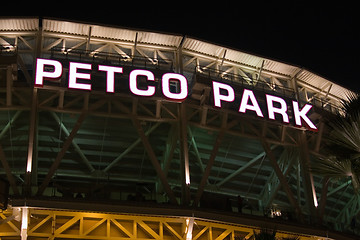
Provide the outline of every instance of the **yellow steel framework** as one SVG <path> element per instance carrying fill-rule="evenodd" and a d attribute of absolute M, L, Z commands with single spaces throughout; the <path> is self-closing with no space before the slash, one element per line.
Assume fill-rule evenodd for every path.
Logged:
<path fill-rule="evenodd" d="M 227 223 L 194 218 L 190 217 L 177 217 L 121 214 L 90 212 L 53 210 L 33 208 L 27 208 L 28 212 L 28 224 L 27 228 L 21 224 L 20 217 L 15 215 L 24 212 L 24 208 L 21 210 L 15 209 L 14 211 L 10 210 L 0 213 L 1 220 L 0 229 L 0 239 L 89 239 L 107 239 L 130 240 L 136 239 L 147 240 L 190 240 L 228 240 L 253 239 L 253 234 L 260 231 L 258 227 Z M 301 240 L 313 239 L 324 240 L 329 238 L 279 231 L 275 235 L 280 238 L 293 238 Z M 25 234 L 20 233 L 25 229 Z M 192 232 L 188 231 L 192 228 Z"/>

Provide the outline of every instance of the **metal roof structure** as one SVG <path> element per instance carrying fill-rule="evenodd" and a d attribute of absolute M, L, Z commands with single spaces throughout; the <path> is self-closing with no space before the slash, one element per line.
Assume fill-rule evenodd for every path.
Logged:
<path fill-rule="evenodd" d="M 339 230 L 349 230 L 352 213 L 359 211 L 360 201 L 354 195 L 349 180 L 329 180 L 312 174 L 307 167 L 316 158 L 324 155 L 323 146 L 328 130 L 326 124 L 327 116 L 338 112 L 339 103 L 352 91 L 300 67 L 257 56 L 185 36 L 49 19 L 28 18 L 24 19 L 0 19 L 0 133 L 0 156 L 3 167 L 0 172 L 10 183 L 12 196 L 67 198 L 79 195 L 92 200 L 133 200 L 141 193 L 143 200 L 212 208 L 224 208 L 227 199 L 235 207 L 238 194 L 244 198 L 244 211 L 262 216 L 278 209 L 303 222 L 313 223 L 319 218 L 325 226 Z M 108 94 L 96 87 L 90 92 L 82 92 L 65 88 L 62 83 L 66 78 L 41 88 L 34 87 L 35 58 L 55 59 L 61 62 L 75 61 L 122 66 L 127 69 L 142 68 L 162 73 L 169 72 L 181 73 L 188 79 L 190 88 L 189 97 L 182 103 L 167 100 L 156 95 L 148 98 L 136 97 L 127 92 Z M 310 117 L 317 127 L 317 132 L 248 116 L 241 116 L 230 108 L 218 109 L 211 104 L 210 85 L 213 80 L 227 82 L 261 92 L 285 97 L 313 105 L 314 109 Z M 100 84 L 104 77 L 96 76 Z"/>

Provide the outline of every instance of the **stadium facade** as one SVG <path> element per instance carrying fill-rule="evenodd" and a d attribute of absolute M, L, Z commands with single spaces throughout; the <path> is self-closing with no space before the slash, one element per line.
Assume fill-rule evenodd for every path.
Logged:
<path fill-rule="evenodd" d="M 314 159 L 326 156 L 323 145 L 329 131 L 326 123 L 330 116 L 339 113 L 340 102 L 345 99 L 351 91 L 303 68 L 246 53 L 186 36 L 50 19 L 28 18 L 0 19 L 0 150 L 3 210 L 0 214 L 0 239 L 189 239 L 229 240 L 252 239 L 262 228 L 277 229 L 277 238 L 314 239 L 352 239 L 360 232 L 352 227 L 360 210 L 360 200 L 350 186 L 350 179 L 331 179 L 313 174 L 309 169 Z"/>

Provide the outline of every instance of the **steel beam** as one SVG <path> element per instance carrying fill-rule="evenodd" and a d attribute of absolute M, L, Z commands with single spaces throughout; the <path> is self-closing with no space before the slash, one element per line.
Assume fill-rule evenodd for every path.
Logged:
<path fill-rule="evenodd" d="M 16 64 L 12 64 L 13 65 L 8 65 L 7 69 L 6 78 L 6 106 L 12 106 L 12 97 L 13 79 L 13 75 L 12 77 L 14 70 L 13 71 L 14 67 L 16 70 L 17 66 Z M 13 66 L 15 65 L 15 67 Z"/>
<path fill-rule="evenodd" d="M 178 117 L 179 115 L 178 122 L 179 133 L 180 151 L 180 167 L 181 171 L 180 173 L 181 179 L 182 195 L 182 199 L 181 199 L 184 204 L 188 205 L 190 201 L 190 180 L 189 157 L 189 152 L 188 139 L 187 128 L 188 122 L 186 110 L 187 109 L 185 103 L 182 103 L 178 108 Z M 179 45 L 174 53 L 175 58 L 175 62 L 176 72 L 182 74 L 184 70 L 183 53 L 183 45 L 186 39 L 186 36 L 183 36 L 181 40 Z"/>
<path fill-rule="evenodd" d="M 163 157 L 163 169 L 165 176 L 167 176 L 169 171 L 170 166 L 173 159 L 173 155 L 176 147 L 177 146 L 178 136 L 177 126 L 174 125 L 176 124 L 172 124 L 166 144 L 166 145 Z"/>
<path fill-rule="evenodd" d="M 3 137 L 7 132 L 10 128 L 13 123 L 20 115 L 22 111 L 20 110 L 18 111 L 14 114 L 14 115 L 9 121 L 3 128 L 0 133 L 0 141 Z"/>
<path fill-rule="evenodd" d="M 90 162 L 84 154 L 78 145 L 75 141 L 74 139 L 72 142 L 72 144 L 73 146 L 78 153 L 85 164 L 88 168 L 89 168 L 90 172 L 94 172 L 95 170 L 91 163 Z M 70 133 L 63 123 L 61 121 L 57 115 L 57 114 L 53 112 L 49 112 L 59 125 L 63 132 L 65 133 L 66 137 L 69 137 Z"/>
<path fill-rule="evenodd" d="M 351 221 L 353 217 L 355 217 L 359 214 L 360 210 L 360 195 L 358 194 L 354 194 L 341 211 L 336 218 L 336 222 L 342 222 L 349 226 Z"/>
<path fill-rule="evenodd" d="M 319 204 L 318 213 L 318 220 L 319 224 L 322 224 L 324 216 L 325 208 L 328 195 L 327 193 L 328 191 L 329 182 L 330 182 L 328 177 L 324 177 L 323 180 L 323 182 L 321 196 Z"/>
<path fill-rule="evenodd" d="M 0 41 L 9 46 L 11 51 L 16 50 L 19 56 L 18 65 L 24 73 L 25 77 L 29 84 L 34 83 L 27 69 L 34 59 L 44 53 L 48 54 L 50 49 L 54 47 L 63 45 L 62 54 L 68 47 L 68 53 L 75 49 L 81 51 L 81 47 L 91 49 L 96 49 L 96 52 L 101 52 L 111 49 L 121 55 L 125 55 L 126 58 L 130 58 L 129 49 L 133 47 L 133 54 L 142 55 L 148 58 L 149 61 L 156 62 L 157 58 L 161 57 L 165 60 L 170 55 L 175 52 L 176 70 L 180 73 L 188 73 L 193 72 L 194 61 L 198 65 L 207 66 L 202 69 L 211 68 L 222 69 L 235 74 L 235 81 L 237 81 L 242 77 L 249 82 L 249 77 L 252 72 L 257 71 L 259 66 L 248 66 L 244 64 L 236 63 L 232 62 L 226 58 L 224 48 L 219 47 L 214 55 L 207 55 L 200 52 L 196 52 L 187 48 L 181 49 L 186 39 L 185 36 L 178 47 L 161 45 L 156 45 L 152 43 L 142 43 L 140 38 L 142 38 L 142 33 L 137 33 L 138 37 L 128 42 L 121 40 L 107 38 L 93 37 L 90 32 L 86 32 L 90 25 L 86 25 L 84 35 L 79 35 L 64 33 L 44 31 L 43 32 L 39 24 L 39 29 L 35 31 L 20 32 L 4 31 L 0 33 L 2 37 Z M 289 76 L 284 74 L 271 72 L 270 70 L 263 69 L 257 80 L 266 82 L 270 88 L 273 83 L 285 86 L 284 82 L 289 82 L 288 86 L 292 86 L 298 100 L 304 99 L 305 94 L 309 93 L 309 96 L 318 96 L 326 100 L 326 105 L 329 98 L 333 102 L 340 99 L 338 96 L 334 96 L 331 92 L 333 89 L 331 83 L 320 84 L 319 88 L 313 87 L 301 80 L 304 74 L 309 73 L 299 68 L 294 70 L 295 75 Z M 261 134 L 261 128 L 257 129 L 256 123 L 262 124 L 260 120 L 253 124 L 252 123 L 246 124 L 246 120 L 236 117 L 231 119 L 238 119 L 238 123 L 243 126 L 232 129 L 226 129 L 224 133 L 247 138 L 260 140 L 261 137 L 270 145 L 275 144 L 282 146 L 298 144 L 296 139 L 292 138 L 298 134 L 294 128 L 281 126 L 282 131 L 279 132 L 279 136 L 275 135 L 277 127 L 268 126 L 264 128 L 264 136 L 260 136 Z M 59 95 L 59 103 L 57 107 L 49 104 L 57 100 L 57 95 L 46 94 L 47 97 L 40 101 L 41 94 L 38 100 L 37 112 L 47 110 L 58 112 L 65 112 L 75 114 L 80 113 L 84 110 L 78 107 L 82 99 L 91 105 L 91 101 L 87 98 L 80 97 L 78 102 L 71 102 L 77 97 L 68 96 L 68 90 L 64 88 L 59 88 L 61 92 Z M 214 112 L 212 106 L 205 106 L 201 108 L 197 105 L 191 105 L 189 103 L 187 108 L 188 116 L 197 116 L 193 118 L 190 117 L 187 124 L 214 131 L 220 131 L 221 128 L 217 121 L 219 116 L 227 110 Z M 157 104 L 156 113 L 153 109 L 153 100 L 159 98 L 153 97 L 146 100 L 152 101 L 145 104 L 138 103 L 133 114 L 137 111 L 142 113 L 142 116 L 136 116 L 137 120 L 142 120 L 156 122 L 178 122 L 177 113 L 174 114 L 165 107 L 166 101 Z M 30 110 L 30 105 L 27 96 L 27 90 L 33 90 L 30 88 L 25 91 L 15 87 L 10 91 L 10 83 L 6 87 L 6 98 L 1 98 L 2 109 Z M 323 127 L 320 122 L 319 133 L 312 138 L 313 146 L 308 145 L 314 152 L 307 150 L 305 155 L 312 154 L 320 154 L 323 138 L 325 137 L 327 129 Z M 100 110 L 87 113 L 95 116 L 132 119 L 134 116 L 129 113 L 123 114 L 122 111 L 114 111 L 109 103 L 109 112 Z M 301 176 L 301 168 L 299 165 L 298 188 L 298 203 L 305 185 L 309 187 L 314 195 L 314 185 L 310 180 L 310 185 L 305 183 Z M 238 169 L 232 169 L 233 173 L 220 181 L 220 185 L 225 184 L 232 179 L 228 178 L 234 174 L 239 174 L 249 168 L 252 163 L 256 163 L 256 159 L 251 159 L 250 162 Z M 177 138 L 171 138 L 176 142 L 170 146 L 172 151 L 166 154 L 168 159 L 162 167 L 165 176 L 172 157 L 170 156 L 177 147 Z M 123 93 L 117 93 L 111 96 L 103 94 L 101 97 L 95 89 L 90 94 L 98 95 L 93 99 L 103 97 L 121 101 L 125 98 Z M 346 183 L 322 195 L 321 199 L 331 198 L 332 201 L 336 196 L 335 192 L 347 186 Z M 6 127 L 11 128 L 10 121 L 0 133 L 0 138 L 5 135 Z M 35 133 L 33 145 L 34 153 L 36 150 L 36 134 L 37 130 L 35 125 Z M 69 103 L 63 110 L 64 102 L 64 95 L 66 96 L 65 100 L 71 99 Z M 201 159 L 198 152 L 196 155 L 198 163 L 201 165 Z M 42 38 L 46 42 L 52 42 L 42 47 Z M 36 161 L 36 154 L 32 154 L 32 160 Z M 4 40 L 11 38 L 11 45 Z M 33 165 L 33 177 L 35 174 L 35 165 Z M 154 53 L 153 60 L 151 55 L 149 52 Z M 31 59 L 23 57 L 31 55 Z M 283 170 L 283 176 L 287 179 L 286 175 Z M 350 193 L 345 191 L 347 198 Z M 197 113 L 203 113 L 198 118 Z M 195 145 L 194 139 L 189 139 Z M 172 59 L 166 62 L 173 63 Z M 301 164 L 302 167 L 306 167 L 306 164 Z M 108 225 L 108 220 L 103 222 Z M 202 166 L 201 171 L 206 170 Z M 20 106 L 12 105 L 19 103 Z M 137 141 L 141 142 L 140 136 Z M 129 55 L 127 56 L 124 51 L 126 51 Z M 145 46 L 149 51 L 145 51 Z M 225 168 L 222 173 L 226 173 Z M 334 212 L 339 212 L 339 210 L 334 210 Z M 222 52 L 224 54 L 221 60 Z M 43 89 L 48 88 L 45 85 Z M 281 165 L 279 160 L 278 165 Z M 174 109 L 169 107 L 170 110 Z"/>
<path fill-rule="evenodd" d="M 202 177 L 201 181 L 200 181 L 193 205 L 193 206 L 197 206 L 199 203 L 202 195 L 209 176 L 217 154 L 221 143 L 225 134 L 225 130 L 227 126 L 227 114 L 224 114 L 222 120 L 222 125 L 221 129 L 218 133 L 217 137 L 213 146 L 213 149 L 210 155 L 210 157 Z"/>
<path fill-rule="evenodd" d="M 314 149 L 314 151 L 318 153 L 320 149 L 320 144 L 321 146 L 322 139 L 324 132 L 325 125 L 323 121 L 321 121 L 319 125 L 319 129 L 317 134 L 316 141 Z"/>
<path fill-rule="evenodd" d="M 191 139 L 191 144 L 195 152 L 196 159 L 199 165 L 201 172 L 204 173 L 205 169 L 205 168 L 202 161 L 198 148 L 198 147 L 193 134 L 191 129 L 189 125 L 187 129 L 188 129 L 189 136 Z"/>
<path fill-rule="evenodd" d="M 85 112 L 80 115 L 71 132 L 68 137 L 64 143 L 60 152 L 58 153 L 56 158 L 49 170 L 49 171 L 43 182 L 38 189 L 36 196 L 41 196 L 45 189 L 48 185 L 59 166 L 61 161 L 70 145 L 71 145 L 73 140 L 81 126 L 87 115 Z"/>
<path fill-rule="evenodd" d="M 187 206 L 190 200 L 190 179 L 189 158 L 189 148 L 188 143 L 187 126 L 187 122 L 186 105 L 182 103 L 179 107 L 179 128 L 180 144 L 180 148 L 181 164 L 180 162 L 181 170 L 181 176 L 182 192 L 183 196 L 182 199 L 184 204 Z"/>
<path fill-rule="evenodd" d="M 348 187 L 352 182 L 352 180 L 349 180 L 347 181 L 334 189 L 333 189 L 329 192 L 327 192 L 327 197 L 330 197 L 332 195 L 345 187 Z"/>
<path fill-rule="evenodd" d="M 313 218 L 315 219 L 316 208 L 318 207 L 317 197 L 316 194 L 313 177 L 311 172 L 310 171 L 310 155 L 308 147 L 308 145 L 305 132 L 302 131 L 298 133 L 299 142 L 300 154 L 300 162 L 302 177 L 303 187 L 305 195 L 307 205 L 309 209 L 309 211 Z"/>
<path fill-rule="evenodd" d="M 263 206 L 267 208 L 268 207 L 269 207 L 276 195 L 278 191 L 281 187 L 280 182 L 275 179 L 277 175 L 273 172 L 269 178 L 265 186 L 271 185 L 270 191 L 266 200 L 262 196 L 263 202 Z M 284 149 L 284 150 L 280 157 L 280 166 L 282 170 L 284 177 L 287 177 L 289 173 L 290 172 L 295 160 L 298 160 L 297 156 L 289 156 L 288 153 L 287 149 Z M 298 196 L 298 201 L 300 201 L 300 199 Z M 264 191 L 266 191 L 265 188 Z"/>
<path fill-rule="evenodd" d="M 34 144 L 35 140 L 37 123 L 36 118 L 37 120 L 38 94 L 38 89 L 34 88 L 32 92 L 32 100 L 31 105 L 29 130 L 28 145 L 28 149 L 27 162 L 25 176 L 25 195 L 31 194 L 30 188 L 31 186 L 31 175 L 33 162 L 34 152 Z"/>
<path fill-rule="evenodd" d="M 18 55 L 17 62 L 24 75 L 27 82 L 31 87 L 33 84 L 33 80 L 27 69 L 25 64 L 21 56 L 22 55 Z"/>
<path fill-rule="evenodd" d="M 8 180 L 13 191 L 15 195 L 20 195 L 17 187 L 16 182 L 11 172 L 11 170 L 5 156 L 5 154 L 1 145 L 0 143 L 0 161 L 4 169 Z"/>
<path fill-rule="evenodd" d="M 136 140 L 130 145 L 116 158 L 102 171 L 107 172 L 116 164 L 127 154 L 132 150 L 139 144 L 141 143 L 141 139 L 140 137 Z M 151 134 L 161 123 L 160 122 L 156 122 L 151 128 L 145 132 L 145 136 L 147 136 Z"/>
<path fill-rule="evenodd" d="M 253 158 L 244 165 L 238 169 L 234 172 L 229 175 L 220 182 L 216 184 L 219 187 L 227 182 L 248 168 L 251 167 L 260 159 L 267 153 L 263 152 Z M 274 149 L 278 146 L 277 145 L 273 145 L 270 147 L 272 150 Z"/>
<path fill-rule="evenodd" d="M 32 94 L 32 105 L 30 114 L 29 135 L 27 163 L 26 172 L 31 173 L 32 168 L 33 154 L 34 144 L 36 128 L 36 121 L 37 109 L 38 89 L 36 88 L 34 88 Z"/>
<path fill-rule="evenodd" d="M 251 235 L 254 231 L 258 231 L 259 227 L 248 224 L 230 224 L 225 222 L 204 220 L 200 218 L 186 216 L 180 217 L 173 217 L 149 215 L 132 215 L 118 214 L 75 211 L 60 211 L 44 209 L 29 208 L 29 214 L 38 221 L 29 221 L 27 232 L 28 238 L 61 239 L 85 239 L 104 240 L 119 239 L 130 240 L 134 239 L 177 240 L 188 240 L 211 239 L 215 240 L 234 239 Z M 295 236 L 299 236 L 301 240 L 309 239 L 308 234 L 301 234 L 283 230 L 278 232 L 276 236 L 280 238 Z M 14 226 L 15 231 L 7 233 L 1 233 L 4 237 L 20 235 L 20 231 L 11 221 L 7 225 Z"/>
<path fill-rule="evenodd" d="M 138 133 L 147 152 L 151 162 L 157 174 L 160 179 L 163 186 L 172 204 L 178 204 L 178 203 L 172 190 L 163 171 L 162 172 L 161 166 L 156 156 L 148 139 L 144 132 L 140 123 L 136 118 L 133 118 L 132 121 L 135 128 Z"/>
<path fill-rule="evenodd" d="M 83 122 L 88 114 L 88 112 L 87 111 L 83 111 L 80 115 L 71 132 L 68 137 L 64 143 L 60 152 L 59 151 L 55 160 L 50 168 L 48 173 L 43 182 L 38 189 L 37 193 L 36 194 L 37 196 L 42 195 L 45 189 L 48 185 L 59 166 L 61 161 L 67 150 L 70 146 L 71 145 L 73 140 L 81 126 Z M 102 99 L 93 104 L 89 110 L 89 111 L 94 110 L 102 106 L 106 101 L 106 99 Z"/>
<path fill-rule="evenodd" d="M 123 111 L 128 114 L 133 123 L 134 126 L 142 142 L 153 166 L 162 184 L 164 189 L 168 196 L 172 204 L 178 204 L 178 203 L 172 190 L 167 180 L 166 176 L 161 168 L 161 166 L 156 156 L 148 139 L 146 134 L 141 126 L 140 122 L 134 112 L 135 109 L 136 111 L 137 101 L 136 103 L 136 107 L 134 104 L 133 107 L 133 112 L 130 111 L 125 105 L 120 102 L 116 101 L 114 101 L 115 106 L 119 109 Z"/>
<path fill-rule="evenodd" d="M 161 164 L 165 176 L 167 177 L 169 172 L 170 166 L 173 159 L 174 152 L 177 145 L 178 137 L 178 128 L 177 124 L 172 124 L 166 143 L 164 152 L 163 153 L 163 160 Z M 159 184 L 159 178 L 157 181 L 158 188 L 157 186 L 157 193 L 162 192 L 163 190 L 162 185 Z"/>
<path fill-rule="evenodd" d="M 291 205 L 292 205 L 295 210 L 296 213 L 299 217 L 301 221 L 305 221 L 304 220 L 301 209 L 292 192 L 290 186 L 289 186 L 285 177 L 282 172 L 270 147 L 268 143 L 263 139 L 262 138 L 261 142 L 264 149 L 266 153 L 268 159 L 269 159 L 272 166 L 287 196 Z"/>

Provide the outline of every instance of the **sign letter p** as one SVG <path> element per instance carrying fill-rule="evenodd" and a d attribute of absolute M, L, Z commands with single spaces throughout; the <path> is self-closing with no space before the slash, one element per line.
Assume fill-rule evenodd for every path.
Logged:
<path fill-rule="evenodd" d="M 57 79 L 61 77 L 62 73 L 62 64 L 58 61 L 54 60 L 44 59 L 38 58 L 36 64 L 36 70 L 35 81 L 35 85 L 39 86 L 43 86 L 43 84 L 44 78 Z M 45 71 L 45 66 L 48 66 L 53 67 L 53 70 L 49 71 Z"/>
<path fill-rule="evenodd" d="M 214 102 L 215 106 L 221 108 L 221 101 L 232 102 L 235 100 L 235 95 L 234 90 L 230 85 L 213 81 L 213 90 Z M 222 93 L 221 94 L 221 89 L 226 91 L 227 92 L 226 94 Z"/>

